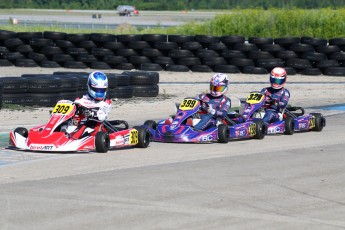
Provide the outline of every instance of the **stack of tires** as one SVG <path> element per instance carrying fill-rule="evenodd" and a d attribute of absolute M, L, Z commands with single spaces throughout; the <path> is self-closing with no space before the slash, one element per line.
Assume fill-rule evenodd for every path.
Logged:
<path fill-rule="evenodd" d="M 85 72 L 68 72 L 61 71 L 50 74 L 24 74 L 19 77 L 4 77 L 0 78 L 0 93 L 1 103 L 22 105 L 31 106 L 49 107 L 54 106 L 57 101 L 64 99 L 73 101 L 77 98 L 82 96 L 87 93 L 87 81 L 89 73 Z M 156 97 L 159 92 L 158 84 L 159 80 L 159 75 L 157 72 L 135 71 L 126 71 L 121 74 L 115 73 L 106 73 L 108 77 L 109 87 L 108 98 L 123 98 L 142 97 Z"/>
<path fill-rule="evenodd" d="M 116 69 L 120 70 L 167 71 L 184 72 L 188 71 L 199 72 L 213 72 L 259 74 L 267 74 L 273 68 L 279 66 L 287 68 L 288 74 L 321 75 L 345 76 L 345 38 L 333 38 L 328 40 L 320 38 L 306 37 L 295 37 L 273 38 L 249 37 L 247 40 L 244 36 L 234 35 L 213 36 L 209 35 L 178 35 L 146 34 L 118 35 L 101 33 L 81 34 L 72 34 L 48 31 L 42 32 L 16 32 L 0 30 L 0 66 L 7 66 L 56 68 L 60 67 L 78 69 L 84 69 L 88 68 L 102 70 Z"/>

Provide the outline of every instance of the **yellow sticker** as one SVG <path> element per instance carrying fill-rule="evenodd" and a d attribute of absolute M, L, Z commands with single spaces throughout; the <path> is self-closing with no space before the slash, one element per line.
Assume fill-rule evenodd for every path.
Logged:
<path fill-rule="evenodd" d="M 315 119 L 316 121 L 315 116 L 312 116 L 309 121 L 309 128 L 312 129 L 310 128 L 315 128 L 315 124 L 316 122 L 315 123 Z"/>
<path fill-rule="evenodd" d="M 191 110 L 193 109 L 198 105 L 199 101 L 194 99 L 184 99 L 184 101 L 180 104 L 179 109 L 182 110 Z"/>
<path fill-rule="evenodd" d="M 139 137 L 138 136 L 138 130 L 134 129 L 133 128 L 130 132 L 130 144 L 137 144 L 138 142 Z"/>
<path fill-rule="evenodd" d="M 254 123 L 252 124 L 250 124 L 249 127 L 249 135 L 251 136 L 255 136 L 256 134 L 256 124 Z"/>
<path fill-rule="evenodd" d="M 53 110 L 52 109 L 52 114 L 61 114 L 65 115 L 70 113 L 73 109 L 73 105 L 69 103 L 57 103 Z"/>
<path fill-rule="evenodd" d="M 263 99 L 264 101 L 264 95 L 258 92 L 254 92 L 256 93 L 249 93 L 251 94 L 247 97 L 246 102 L 249 104 L 256 104 L 262 102 Z"/>

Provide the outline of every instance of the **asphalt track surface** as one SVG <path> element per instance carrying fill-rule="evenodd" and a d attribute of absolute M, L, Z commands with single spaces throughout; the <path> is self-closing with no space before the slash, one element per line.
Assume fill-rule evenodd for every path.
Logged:
<path fill-rule="evenodd" d="M 327 114 L 327 125 L 322 132 L 295 133 L 291 136 L 267 136 L 262 140 L 231 141 L 227 144 L 175 144 L 153 143 L 146 149 L 130 149 L 110 151 L 105 154 L 43 154 L 12 151 L 12 157 L 21 156 L 22 160 L 0 166 L 0 229 L 167 229 L 345 229 L 345 223 L 345 164 L 344 157 L 345 139 L 344 130 L 345 124 L 343 107 L 334 108 L 338 111 L 320 109 Z M 1 154 L 10 152 L 3 150 Z"/>

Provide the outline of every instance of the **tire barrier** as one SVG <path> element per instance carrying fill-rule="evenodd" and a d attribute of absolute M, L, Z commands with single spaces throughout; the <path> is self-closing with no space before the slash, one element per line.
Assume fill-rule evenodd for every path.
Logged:
<path fill-rule="evenodd" d="M 246 38 L 242 36 L 234 35 L 215 36 L 207 35 L 169 35 L 155 34 L 133 35 L 117 35 L 101 33 L 81 34 L 71 34 L 50 31 L 40 32 L 16 32 L 0 30 L 0 66 L 36 67 L 51 68 L 56 68 L 60 67 L 78 69 L 84 69 L 88 68 L 102 70 L 116 69 L 121 70 L 168 71 L 185 72 L 189 71 L 198 72 L 215 72 L 261 74 L 265 72 L 270 72 L 273 67 L 279 66 L 291 68 L 289 72 L 310 75 L 326 75 L 345 76 L 345 38 L 333 38 L 328 40 L 320 38 L 306 37 L 265 38 L 255 37 Z"/>
<path fill-rule="evenodd" d="M 89 72 L 79 72 L 59 71 L 52 74 L 23 74 L 19 77 L 0 77 L 0 110 L 3 106 L 3 104 L 14 104 L 26 106 L 53 107 L 58 100 L 65 99 L 74 101 L 77 98 L 87 93 L 87 83 Z M 108 97 L 113 98 L 151 97 L 156 97 L 159 93 L 159 72 L 141 71 L 125 71 L 121 74 L 115 73 L 107 73 L 109 86 Z"/>

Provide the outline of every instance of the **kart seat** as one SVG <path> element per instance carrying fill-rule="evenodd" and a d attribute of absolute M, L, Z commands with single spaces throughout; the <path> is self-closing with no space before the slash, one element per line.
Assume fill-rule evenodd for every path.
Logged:
<path fill-rule="evenodd" d="M 186 125 L 191 126 L 193 126 L 193 119 L 192 118 L 188 118 L 186 121 Z"/>

